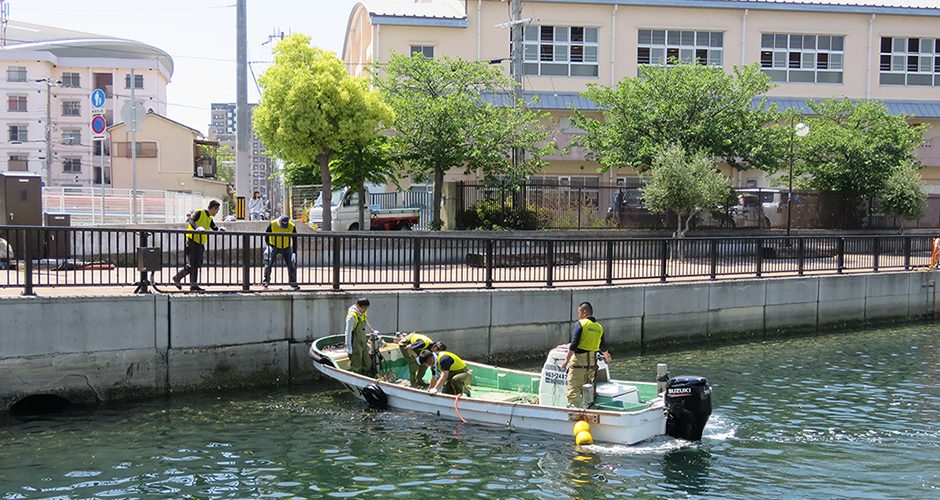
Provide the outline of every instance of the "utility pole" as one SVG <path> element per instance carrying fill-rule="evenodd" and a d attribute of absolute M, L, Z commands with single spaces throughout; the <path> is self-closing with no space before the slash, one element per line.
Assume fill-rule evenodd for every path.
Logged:
<path fill-rule="evenodd" d="M 245 210 L 246 196 L 251 192 L 249 155 L 251 138 L 249 133 L 251 128 L 247 98 L 247 27 L 246 0 L 237 0 L 236 7 L 236 150 L 235 154 L 236 202 L 236 217 L 241 220 L 246 218 Z"/>
<path fill-rule="evenodd" d="M 51 188 L 52 184 L 52 170 L 51 165 L 53 155 L 51 133 L 52 129 L 51 118 L 51 94 L 52 78 L 45 78 L 47 89 L 46 116 L 45 129 L 46 156 L 45 160 L 46 186 Z"/>

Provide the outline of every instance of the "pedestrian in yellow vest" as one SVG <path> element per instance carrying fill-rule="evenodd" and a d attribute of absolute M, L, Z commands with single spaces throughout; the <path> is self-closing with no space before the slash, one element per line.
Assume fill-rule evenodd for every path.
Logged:
<path fill-rule="evenodd" d="M 287 215 L 282 215 L 278 219 L 272 220 L 266 229 L 266 233 L 272 234 L 265 237 L 265 248 L 263 256 L 263 262 L 264 276 L 262 284 L 264 288 L 269 287 L 272 268 L 277 255 L 281 256 L 288 270 L 289 280 L 289 290 L 300 290 L 297 283 L 296 252 L 296 238 L 287 235 L 297 234 L 296 227 Z"/>
<path fill-rule="evenodd" d="M 200 292 L 205 290 L 197 285 L 198 281 L 199 270 L 202 266 L 206 243 L 208 239 L 205 231 L 209 230 L 216 231 L 224 231 L 224 229 L 215 225 L 213 218 L 218 212 L 220 208 L 220 201 L 210 200 L 207 209 L 195 210 L 187 220 L 187 229 L 194 232 L 186 234 L 186 241 L 184 251 L 186 261 L 185 265 L 172 279 L 177 289 L 182 289 L 181 281 L 185 276 L 190 275 L 190 291 Z"/>

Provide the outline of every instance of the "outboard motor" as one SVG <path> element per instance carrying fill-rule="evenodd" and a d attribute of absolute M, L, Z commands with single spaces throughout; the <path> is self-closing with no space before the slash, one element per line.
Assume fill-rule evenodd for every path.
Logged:
<path fill-rule="evenodd" d="M 667 384 L 664 397 L 667 417 L 666 428 L 666 433 L 673 437 L 693 441 L 700 440 L 707 421 L 712 411 L 711 396 L 711 389 L 705 377 L 695 376 L 680 376 L 669 380 Z"/>

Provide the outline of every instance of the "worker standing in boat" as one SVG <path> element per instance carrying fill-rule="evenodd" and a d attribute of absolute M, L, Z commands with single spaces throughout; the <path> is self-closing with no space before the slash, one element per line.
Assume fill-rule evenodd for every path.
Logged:
<path fill-rule="evenodd" d="M 345 335 L 346 350 L 350 360 L 350 371 L 364 375 L 368 375 L 372 370 L 370 355 L 368 347 L 368 336 L 375 331 L 368 322 L 367 311 L 371 302 L 366 298 L 359 298 L 357 302 L 349 307 L 346 318 Z"/>
<path fill-rule="evenodd" d="M 457 355 L 445 350 L 435 353 L 428 350 L 423 350 L 418 357 L 419 363 L 428 367 L 433 367 L 433 375 L 429 387 L 429 393 L 434 394 L 440 392 L 447 394 L 456 395 L 465 393 L 469 396 L 469 387 L 474 377 L 463 360 Z"/>
<path fill-rule="evenodd" d="M 582 389 L 585 384 L 593 384 L 597 368 L 597 351 L 601 352 L 608 363 L 611 359 L 603 334 L 603 327 L 594 319 L 592 305 L 588 302 L 583 302 L 578 307 L 579 322 L 574 326 L 572 339 L 562 369 L 567 369 L 567 393 L 568 407 L 581 407 Z"/>
<path fill-rule="evenodd" d="M 423 384 L 422 382 L 428 367 L 418 362 L 417 358 L 418 354 L 424 350 L 429 350 L 434 353 L 440 350 L 441 342 L 434 342 L 428 337 L 415 331 L 403 337 L 399 342 L 399 348 L 402 355 L 408 362 L 409 372 L 409 381 L 411 387 L 418 387 Z"/>

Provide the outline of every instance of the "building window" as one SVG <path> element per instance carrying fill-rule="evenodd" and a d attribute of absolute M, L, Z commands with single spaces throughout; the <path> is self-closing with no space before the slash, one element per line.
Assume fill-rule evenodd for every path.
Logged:
<path fill-rule="evenodd" d="M 8 98 L 8 111 L 15 112 L 23 112 L 27 111 L 27 96 L 23 95 L 9 95 Z"/>
<path fill-rule="evenodd" d="M 416 52 L 421 54 L 426 58 L 431 60 L 434 56 L 434 46 L 410 45 L 410 54 L 413 58 Z"/>
<path fill-rule="evenodd" d="M 62 137 L 62 143 L 68 145 L 77 145 L 81 144 L 81 129 L 64 129 Z"/>
<path fill-rule="evenodd" d="M 927 38 L 881 37 L 880 66 L 880 85 L 931 86 L 940 86 L 940 39 Z"/>
<path fill-rule="evenodd" d="M 546 76 L 573 76 L 594 77 L 598 76 L 598 27 L 588 27 L 546 26 L 530 25 L 524 29 L 524 74 Z"/>
<path fill-rule="evenodd" d="M 139 74 L 134 74 L 134 89 L 144 89 L 143 80 L 143 75 Z M 125 78 L 125 88 L 130 90 L 131 86 L 131 75 L 126 73 Z"/>
<path fill-rule="evenodd" d="M 136 152 L 135 156 L 138 158 L 157 158 L 157 143 L 150 141 L 138 141 L 136 144 Z M 132 158 L 131 149 L 131 142 L 114 142 L 112 145 L 116 152 L 116 157 Z"/>
<path fill-rule="evenodd" d="M 667 65 L 672 64 L 676 61 L 686 64 L 695 63 L 703 65 L 723 66 L 723 33 L 708 31 L 690 31 L 651 29 L 640 29 L 638 33 L 637 58 L 637 65 Z"/>
<path fill-rule="evenodd" d="M 64 72 L 61 79 L 63 87 L 72 88 L 80 88 L 80 73 L 72 72 Z"/>
<path fill-rule="evenodd" d="M 12 82 L 26 82 L 27 78 L 26 67 L 20 66 L 9 66 L 7 72 L 7 81 Z"/>
<path fill-rule="evenodd" d="M 11 125 L 8 127 L 9 133 L 9 141 L 13 142 L 14 141 L 23 142 L 27 141 L 27 125 Z"/>
<path fill-rule="evenodd" d="M 821 35 L 762 33 L 761 62 L 762 71 L 769 76 L 773 82 L 803 83 L 830 83 L 839 84 L 843 83 L 844 36 L 835 35 Z"/>
<path fill-rule="evenodd" d="M 81 158 L 64 158 L 63 161 L 63 172 L 68 173 L 81 173 Z"/>
<path fill-rule="evenodd" d="M 28 156 L 26 155 L 10 154 L 8 157 L 8 171 L 28 171 Z"/>
<path fill-rule="evenodd" d="M 81 105 L 80 101 L 62 101 L 62 116 L 81 116 Z"/>

